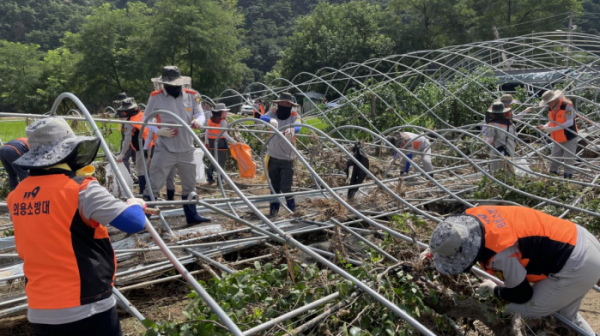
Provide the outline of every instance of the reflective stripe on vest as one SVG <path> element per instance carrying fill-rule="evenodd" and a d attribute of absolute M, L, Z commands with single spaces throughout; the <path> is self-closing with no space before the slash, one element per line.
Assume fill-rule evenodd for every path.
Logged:
<path fill-rule="evenodd" d="M 221 130 L 215 129 L 209 129 L 208 132 L 208 138 L 211 139 L 216 139 L 219 134 L 220 132 L 221 134 Z M 208 127 L 216 128 L 220 127 L 220 123 L 217 123 L 219 124 L 213 122 L 212 119 L 208 119 Z M 225 136 L 221 136 L 220 139 L 223 139 L 224 137 Z"/>
<path fill-rule="evenodd" d="M 143 122 L 144 118 L 144 114 L 143 112 L 139 112 L 139 113 L 133 116 L 129 117 L 129 121 L 142 122 Z M 135 137 L 135 133 L 137 132 L 139 133 L 141 129 L 142 125 L 140 124 L 133 124 L 132 137 Z M 145 126 L 144 131 L 142 137 L 144 141 L 146 140 L 149 132 L 149 128 Z M 150 149 L 155 144 L 154 140 L 156 140 L 156 135 L 154 135 L 149 147 Z M 137 151 L 136 147 L 133 145 L 133 141 L 132 139 L 131 147 L 136 151 Z"/>
<path fill-rule="evenodd" d="M 107 229 L 96 222 L 83 218 L 78 209 L 79 192 L 86 189 L 89 183 L 96 179 L 56 174 L 40 176 L 30 176 L 22 181 L 13 192 L 9 194 L 7 201 L 13 222 L 16 246 L 19 256 L 24 262 L 23 269 L 27 281 L 25 289 L 27 295 L 29 307 L 35 309 L 58 309 L 75 307 L 105 299 L 111 296 L 116 266 L 116 259 L 110 241 Z"/>
<path fill-rule="evenodd" d="M 527 271 L 527 278 L 529 282 L 537 282 L 546 278 L 549 274 L 558 273 L 570 256 L 577 242 L 577 229 L 574 223 L 548 215 L 540 211 L 524 207 L 514 206 L 484 206 L 468 209 L 464 213 L 477 217 L 485 228 L 485 246 L 481 260 L 486 260 L 482 267 L 493 276 L 494 272 L 490 267 L 491 258 L 505 249 L 517 244 L 520 254 L 515 256 Z"/>
<path fill-rule="evenodd" d="M 29 148 L 28 139 L 29 138 L 19 138 L 15 139 L 18 140 L 24 143 L 27 147 L 28 148 Z"/>
<path fill-rule="evenodd" d="M 553 109 L 550 109 L 549 115 L 550 123 L 550 127 L 555 127 L 560 125 L 557 124 L 563 124 L 567 121 L 565 115 L 566 109 L 570 104 L 564 102 L 560 99 L 556 113 Z M 571 130 L 569 131 L 562 129 L 550 133 L 553 140 L 560 143 L 568 141 L 572 139 L 577 135 L 573 134 L 578 132 L 576 123 L 575 116 L 573 116 L 574 120 L 572 126 L 567 129 Z"/>

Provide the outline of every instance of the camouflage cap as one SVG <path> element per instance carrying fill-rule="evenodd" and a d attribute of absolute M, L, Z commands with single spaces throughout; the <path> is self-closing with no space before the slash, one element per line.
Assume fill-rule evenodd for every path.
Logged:
<path fill-rule="evenodd" d="M 451 275 L 459 274 L 469 269 L 475 262 L 480 250 L 481 245 L 483 241 L 483 233 L 478 219 L 469 215 L 464 214 L 449 217 L 444 221 L 438 224 L 431 237 L 429 246 L 433 254 L 433 260 L 435 268 L 441 273 Z"/>

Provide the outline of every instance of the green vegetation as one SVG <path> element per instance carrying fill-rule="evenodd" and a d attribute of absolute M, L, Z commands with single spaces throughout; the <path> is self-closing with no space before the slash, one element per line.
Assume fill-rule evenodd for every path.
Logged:
<path fill-rule="evenodd" d="M 243 88 L 251 82 L 263 80 L 268 82 L 281 75 L 289 79 L 301 72 L 313 73 L 324 67 L 339 67 L 349 62 L 362 62 L 370 58 L 493 38 L 492 27 L 498 25 L 502 37 L 519 35 L 533 31 L 564 29 L 568 10 L 598 12 L 596 0 L 567 0 L 504 2 L 487 0 L 474 3 L 470 0 L 409 1 L 401 0 L 322 1 L 314 0 L 181 0 L 147 0 L 140 2 L 121 0 L 64 1 L 6 0 L 0 4 L 0 89 L 0 108 L 5 111 L 45 112 L 58 94 L 66 91 L 75 93 L 94 111 L 109 104 L 118 92 L 124 91 L 144 102 L 152 88 L 150 79 L 159 75 L 161 67 L 167 64 L 177 64 L 184 74 L 193 77 L 193 87 L 205 94 L 217 96 L 226 88 Z M 599 25 L 593 14 L 577 14 L 574 23 L 578 25 L 578 31 L 597 32 Z"/>

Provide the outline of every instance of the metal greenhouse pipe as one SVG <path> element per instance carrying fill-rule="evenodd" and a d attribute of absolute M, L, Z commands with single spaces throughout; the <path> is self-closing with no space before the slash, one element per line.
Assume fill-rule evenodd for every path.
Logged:
<path fill-rule="evenodd" d="M 175 267 L 182 275 L 183 277 L 209 306 L 224 324 L 234 335 L 241 336 L 242 334 L 238 327 L 233 322 L 229 317 L 206 291 L 180 262 L 161 238 L 147 218 L 145 228 L 152 238 L 165 254 Z M 110 153 L 110 149 L 89 112 L 77 97 L 71 93 L 62 93 L 56 99 L 51 110 L 53 115 L 64 98 L 69 98 L 75 103 L 85 116 L 87 120 L 90 124 L 96 136 L 100 140 L 102 148 L 106 153 Z M 135 197 L 127 185 L 117 166 L 115 159 L 109 154 L 107 158 L 113 169 L 119 183 L 129 198 Z M 187 131 L 193 133 L 191 129 L 180 120 L 179 120 Z"/>

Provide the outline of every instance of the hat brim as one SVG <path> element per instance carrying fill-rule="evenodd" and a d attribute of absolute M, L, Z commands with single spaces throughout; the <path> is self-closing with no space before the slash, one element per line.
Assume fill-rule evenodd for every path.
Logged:
<path fill-rule="evenodd" d="M 273 100 L 272 103 L 277 103 L 277 104 L 281 102 L 287 102 L 291 104 L 295 107 L 298 107 L 299 105 L 299 104 L 292 102 L 294 101 L 284 100 Z"/>
<path fill-rule="evenodd" d="M 450 216 L 444 221 L 463 226 L 470 235 L 462 242 L 459 252 L 451 256 L 442 256 L 434 252 L 433 262 L 436 269 L 441 273 L 449 275 L 456 275 L 464 272 L 470 268 L 475 262 L 480 250 L 481 245 L 483 241 L 482 236 L 483 234 L 479 220 L 475 216 L 465 215 Z"/>
<path fill-rule="evenodd" d="M 228 112 L 232 110 L 226 108 L 224 109 L 211 109 L 211 112 L 221 112 L 226 111 Z"/>
<path fill-rule="evenodd" d="M 504 113 L 511 111 L 511 108 L 504 108 L 503 111 L 494 112 L 492 108 L 490 108 L 489 107 L 488 112 L 495 114 L 499 114 Z"/>
<path fill-rule="evenodd" d="M 90 136 L 85 137 L 72 137 L 59 141 L 58 143 L 38 146 L 33 148 L 18 159 L 13 162 L 15 164 L 26 169 L 47 168 L 59 163 L 61 161 L 68 157 L 75 149 L 79 143 L 86 141 L 92 140 L 97 138 Z"/>
<path fill-rule="evenodd" d="M 163 80 L 162 77 L 152 78 L 152 82 L 156 82 L 156 83 L 169 85 L 176 86 L 191 85 L 191 77 L 186 76 L 182 76 L 178 78 L 173 80 L 167 81 Z"/>
<path fill-rule="evenodd" d="M 552 97 L 547 100 L 542 100 L 539 104 L 539 106 L 544 107 L 548 105 L 551 102 L 555 100 L 559 99 L 563 92 L 564 91 L 559 90 L 555 90 L 557 91 L 554 91 Z"/>

